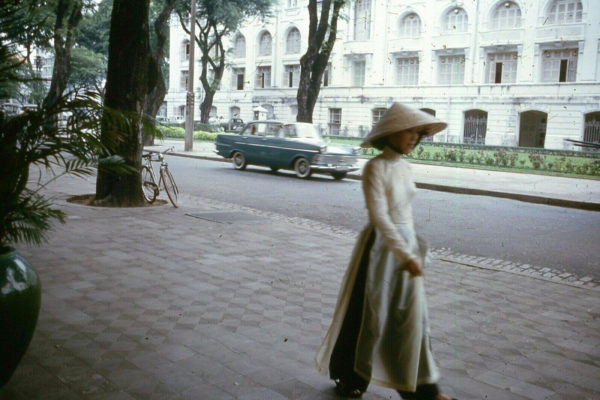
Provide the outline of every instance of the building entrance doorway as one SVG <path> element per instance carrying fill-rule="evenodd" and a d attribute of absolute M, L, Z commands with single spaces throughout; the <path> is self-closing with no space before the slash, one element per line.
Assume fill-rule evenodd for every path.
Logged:
<path fill-rule="evenodd" d="M 547 114 L 539 111 L 528 111 L 520 114 L 519 141 L 519 147 L 535 147 L 544 148 L 547 120 Z"/>

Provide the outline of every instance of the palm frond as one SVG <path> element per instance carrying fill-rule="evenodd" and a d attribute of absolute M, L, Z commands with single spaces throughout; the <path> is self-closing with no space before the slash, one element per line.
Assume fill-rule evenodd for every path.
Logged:
<path fill-rule="evenodd" d="M 118 129 L 130 129 L 133 119 L 113 110 L 107 110 L 101 103 L 97 94 L 72 92 L 63 96 L 56 102 L 36 110 L 28 110 L 21 114 L 9 117 L 0 113 L 0 157 L 4 162 L 0 164 L 0 174 L 3 178 L 0 187 L 0 246 L 13 242 L 24 242 L 32 244 L 39 244 L 46 240 L 45 232 L 50 229 L 52 220 L 64 221 L 64 214 L 59 210 L 52 207 L 51 201 L 40 195 L 40 191 L 53 181 L 67 174 L 79 177 L 87 177 L 94 174 L 97 167 L 121 174 L 138 172 L 133 166 L 127 164 L 123 158 L 112 154 L 112 142 L 100 138 L 102 124 L 111 123 Z M 28 179 L 33 166 L 37 166 L 40 171 L 35 180 Z"/>
<path fill-rule="evenodd" d="M 14 204 L 0 206 L 0 217 L 3 221 L 0 225 L 0 237 L 4 238 L 3 243 L 18 242 L 24 242 L 30 244 L 40 244 L 47 240 L 46 233 L 51 227 L 51 222 L 55 220 L 64 223 L 64 214 L 60 209 L 53 208 L 51 200 L 40 195 L 28 189 L 25 189 Z"/>

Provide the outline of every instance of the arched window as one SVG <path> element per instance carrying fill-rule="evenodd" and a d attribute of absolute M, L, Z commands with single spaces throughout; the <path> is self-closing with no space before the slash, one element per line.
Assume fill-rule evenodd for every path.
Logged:
<path fill-rule="evenodd" d="M 580 0 L 555 0 L 550 7 L 547 17 L 546 23 L 551 24 L 565 24 L 581 22 L 582 20 L 582 4 Z"/>
<path fill-rule="evenodd" d="M 476 110 L 469 110 L 465 112 L 463 143 L 472 144 L 485 144 L 485 139 L 487 128 L 487 117 L 488 113 L 486 111 L 474 109 Z"/>
<path fill-rule="evenodd" d="M 301 45 L 301 39 L 299 30 L 296 28 L 292 28 L 289 32 L 287 36 L 286 43 L 286 54 L 295 54 L 300 53 Z"/>
<path fill-rule="evenodd" d="M 259 56 L 270 56 L 272 53 L 272 38 L 269 32 L 265 32 L 260 36 L 259 47 Z"/>
<path fill-rule="evenodd" d="M 446 32 L 466 32 L 468 28 L 468 18 L 466 13 L 464 9 L 457 7 L 452 9 L 446 14 L 444 27 Z"/>
<path fill-rule="evenodd" d="M 584 141 L 593 143 L 600 144 L 600 112 L 592 112 L 585 115 Z M 586 148 L 587 151 L 592 148 Z"/>
<path fill-rule="evenodd" d="M 230 106 L 230 119 L 233 118 L 240 118 L 240 108 L 236 106 L 232 106 L 231 108 Z"/>
<path fill-rule="evenodd" d="M 518 5 L 511 1 L 503 2 L 497 6 L 492 15 L 491 24 L 491 29 L 497 29 L 516 28 L 521 26 L 521 11 Z"/>
<path fill-rule="evenodd" d="M 369 39 L 370 35 L 370 8 L 371 0 L 356 0 L 354 14 L 354 40 L 365 40 Z"/>
<path fill-rule="evenodd" d="M 420 19 L 416 13 L 411 13 L 402 18 L 400 25 L 400 37 L 420 37 L 421 23 Z"/>
<path fill-rule="evenodd" d="M 187 39 L 183 41 L 181 45 L 181 60 L 189 60 L 190 52 L 190 43 Z"/>
<path fill-rule="evenodd" d="M 245 37 L 241 34 L 236 37 L 234 47 L 234 57 L 237 58 L 245 58 L 246 54 L 246 44 Z"/>

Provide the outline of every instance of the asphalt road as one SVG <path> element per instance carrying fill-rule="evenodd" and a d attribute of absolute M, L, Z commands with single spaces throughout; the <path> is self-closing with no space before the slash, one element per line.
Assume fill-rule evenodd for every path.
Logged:
<path fill-rule="evenodd" d="M 465 195 L 425 190 L 419 190 L 413 204 L 417 228 L 429 241 L 434 248 L 447 248 L 463 254 L 487 257 L 551 268 L 600 279 L 600 212 L 595 212 L 541 205 L 491 197 Z M 168 156 L 168 160 L 181 192 L 291 216 L 305 218 L 358 231 L 366 225 L 367 219 L 360 181 L 346 179 L 337 181 L 326 175 L 315 175 L 309 180 L 296 179 L 291 171 L 272 172 L 266 168 L 250 166 L 246 171 L 235 171 L 229 163 Z"/>

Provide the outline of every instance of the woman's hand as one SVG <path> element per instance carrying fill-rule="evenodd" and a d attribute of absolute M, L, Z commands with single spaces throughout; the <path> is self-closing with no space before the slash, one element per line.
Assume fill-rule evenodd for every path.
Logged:
<path fill-rule="evenodd" d="M 423 272 L 419 262 L 415 259 L 409 259 L 405 266 L 405 269 L 410 272 L 411 277 L 419 276 L 423 276 L 422 275 Z"/>

